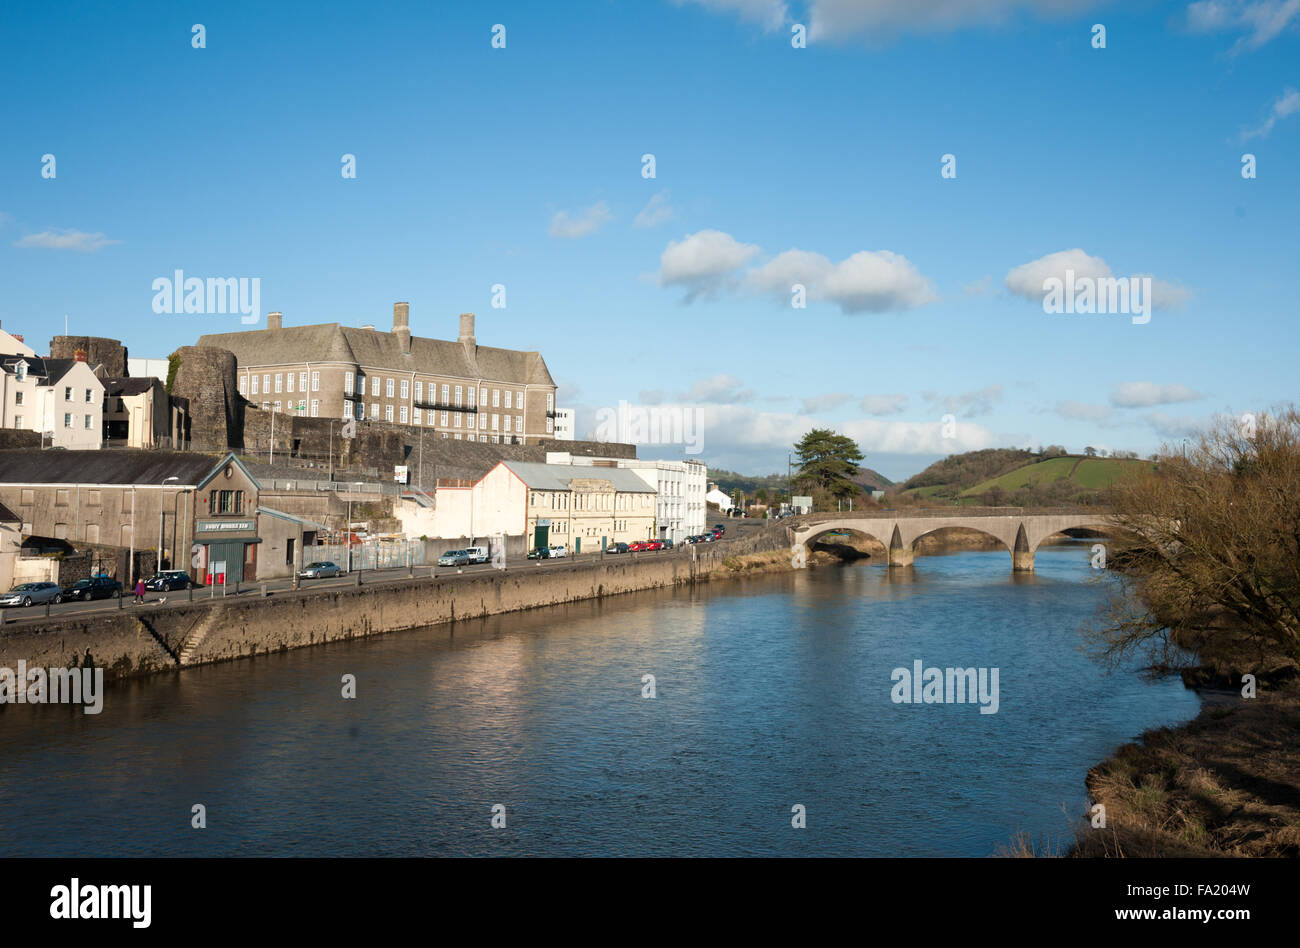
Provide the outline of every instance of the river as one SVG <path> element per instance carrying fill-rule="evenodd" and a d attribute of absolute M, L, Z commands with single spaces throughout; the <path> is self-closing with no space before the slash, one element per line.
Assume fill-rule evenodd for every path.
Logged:
<path fill-rule="evenodd" d="M 0 707 L 0 856 L 255 855 L 685 855 L 988 856 L 1019 831 L 1059 847 L 1085 810 L 1085 771 L 1144 730 L 1190 719 L 1200 702 L 1176 680 L 1150 684 L 1131 672 L 1107 673 L 1079 651 L 1078 629 L 1098 609 L 1105 579 L 1089 568 L 1088 543 L 1040 548 L 1033 577 L 1013 577 L 1007 553 L 964 552 L 920 558 L 903 573 L 864 563 L 624 596 L 283 653 L 111 685 L 100 715 L 65 706 Z M 891 671 L 923 664 L 998 669 L 998 712 L 983 715 L 978 704 L 904 704 L 891 701 Z M 341 697 L 344 675 L 356 676 L 356 698 Z M 205 807 L 206 829 L 191 827 L 194 804 Z M 791 827 L 795 805 L 803 807 L 806 828 Z M 654 675 L 654 698 L 643 697 L 644 675 Z M 504 807 L 505 827 L 492 827 L 496 804 Z"/>

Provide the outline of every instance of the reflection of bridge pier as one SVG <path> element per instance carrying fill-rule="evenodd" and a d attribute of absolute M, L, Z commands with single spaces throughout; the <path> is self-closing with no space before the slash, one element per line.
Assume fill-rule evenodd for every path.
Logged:
<path fill-rule="evenodd" d="M 922 508 L 907 513 L 870 511 L 850 513 L 816 514 L 802 517 L 790 527 L 793 542 L 796 546 L 809 543 L 819 536 L 832 530 L 856 532 L 879 542 L 887 549 L 889 568 L 912 567 L 916 540 L 943 528 L 963 528 L 984 533 L 999 539 L 1011 554 L 1013 572 L 1033 573 L 1036 548 L 1048 537 L 1069 529 L 1113 527 L 1112 519 L 1106 511 L 1075 511 L 1050 508 L 960 508 L 960 514 L 939 508 Z"/>

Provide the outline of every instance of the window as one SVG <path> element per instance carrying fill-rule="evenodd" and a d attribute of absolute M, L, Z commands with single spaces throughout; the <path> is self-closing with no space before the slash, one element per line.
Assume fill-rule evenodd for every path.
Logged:
<path fill-rule="evenodd" d="M 405 379 L 401 381 L 400 390 L 400 397 L 405 400 L 409 397 L 409 381 Z"/>
<path fill-rule="evenodd" d="M 252 382 L 251 394 L 255 395 L 259 395 L 259 376 L 254 375 L 251 380 Z"/>
<path fill-rule="evenodd" d="M 492 407 L 499 407 L 500 399 L 500 389 L 492 389 Z"/>
<path fill-rule="evenodd" d="M 371 411 L 370 416 L 373 419 L 377 419 L 380 417 L 379 406 L 377 403 L 373 403 L 371 407 Z"/>
<path fill-rule="evenodd" d="M 547 433 L 553 433 L 553 419 L 548 417 L 546 421 L 546 429 Z"/>
<path fill-rule="evenodd" d="M 27 364 L 21 360 L 17 365 L 15 374 L 18 381 L 22 381 L 26 379 Z"/>
<path fill-rule="evenodd" d="M 538 505 L 538 495 L 535 491 L 530 494 L 530 506 L 535 507 Z"/>
<path fill-rule="evenodd" d="M 291 393 L 295 391 L 295 373 L 290 372 L 287 376 L 286 383 L 286 391 Z"/>
<path fill-rule="evenodd" d="M 505 392 L 504 407 L 508 409 L 512 408 L 512 392 L 508 390 Z"/>
<path fill-rule="evenodd" d="M 22 429 L 24 421 L 24 416 L 18 414 L 15 418 L 15 427 Z"/>
<path fill-rule="evenodd" d="M 69 386 L 65 388 L 65 401 L 71 401 L 73 397 L 72 392 L 74 390 Z"/>
<path fill-rule="evenodd" d="M 554 396 L 552 392 L 547 395 L 547 412 L 549 413 L 554 411 Z"/>
<path fill-rule="evenodd" d="M 89 404 L 93 402 L 93 390 L 88 388 L 85 391 L 85 402 Z"/>
<path fill-rule="evenodd" d="M 417 426 L 422 425 L 422 409 L 418 408 L 413 408 L 413 424 Z"/>
<path fill-rule="evenodd" d="M 365 377 L 362 373 L 358 373 L 356 379 L 356 388 L 355 393 L 359 395 L 364 395 L 365 389 Z"/>
<path fill-rule="evenodd" d="M 480 414 L 478 417 L 479 423 L 479 427 L 481 430 L 485 430 L 487 426 L 487 414 Z"/>
<path fill-rule="evenodd" d="M 385 421 L 391 423 L 393 420 L 393 406 L 389 404 L 385 406 Z"/>
<path fill-rule="evenodd" d="M 307 371 L 303 371 L 299 373 L 299 391 L 306 392 L 307 390 Z"/>
<path fill-rule="evenodd" d="M 491 427 L 493 431 L 499 430 L 499 414 L 493 413 L 491 417 Z"/>
<path fill-rule="evenodd" d="M 281 411 L 282 404 L 280 400 L 276 400 L 273 404 L 273 411 L 277 413 Z"/>
<path fill-rule="evenodd" d="M 474 408 L 476 404 L 476 390 L 473 386 L 468 389 L 468 407 Z"/>
<path fill-rule="evenodd" d="M 423 382 L 419 380 L 414 381 L 414 401 L 423 401 Z"/>
<path fill-rule="evenodd" d="M 271 387 L 271 377 L 268 373 L 262 376 L 263 394 L 270 394 L 272 390 Z"/>
<path fill-rule="evenodd" d="M 394 379 L 390 377 L 386 379 L 385 388 L 385 398 L 394 398 Z"/>
<path fill-rule="evenodd" d="M 72 415 L 69 413 L 64 413 L 64 428 L 72 428 Z"/>
<path fill-rule="evenodd" d="M 372 392 L 371 390 L 372 397 L 377 397 L 380 392 L 380 377 L 372 377 Z"/>
<path fill-rule="evenodd" d="M 354 410 L 353 405 L 345 401 L 343 408 L 342 420 L 345 421 L 351 420 Z"/>
<path fill-rule="evenodd" d="M 441 387 L 441 400 L 442 404 L 447 404 L 449 400 L 449 385 L 444 383 Z"/>
<path fill-rule="evenodd" d="M 319 371 L 313 371 L 311 374 L 311 380 L 312 384 L 311 389 L 314 392 L 319 391 L 320 385 L 320 375 Z"/>
<path fill-rule="evenodd" d="M 516 409 L 522 411 L 524 408 L 524 394 L 521 390 L 516 393 Z"/>
<path fill-rule="evenodd" d="M 448 423 L 448 412 L 442 411 L 440 415 L 440 424 L 444 427 L 446 427 Z"/>
<path fill-rule="evenodd" d="M 458 407 L 462 406 L 463 387 L 457 384 L 454 391 L 454 405 Z"/>
<path fill-rule="evenodd" d="M 516 416 L 516 431 L 522 434 L 524 430 L 523 421 L 523 416 Z"/>
<path fill-rule="evenodd" d="M 242 376 L 239 381 L 239 389 L 241 396 L 246 396 L 248 393 L 248 380 L 247 376 Z"/>
<path fill-rule="evenodd" d="M 24 392 L 20 391 L 15 391 L 15 405 L 22 405 L 24 402 Z"/>
<path fill-rule="evenodd" d="M 311 417 L 318 417 L 319 413 L 320 399 L 311 399 Z"/>
<path fill-rule="evenodd" d="M 345 384 L 344 389 L 345 393 L 352 393 L 354 384 L 354 374 L 348 371 L 345 375 Z"/>
<path fill-rule="evenodd" d="M 282 391 L 283 376 L 280 372 L 275 375 L 275 393 L 281 393 Z"/>
<path fill-rule="evenodd" d="M 479 391 L 479 401 L 480 405 L 486 407 L 487 401 L 487 389 L 482 387 Z"/>
<path fill-rule="evenodd" d="M 453 415 L 453 427 L 461 428 L 462 420 L 462 413 L 456 411 Z"/>
<path fill-rule="evenodd" d="M 408 424 L 408 407 L 405 405 L 401 405 L 399 411 L 399 420 L 401 424 Z"/>
<path fill-rule="evenodd" d="M 31 505 L 34 501 L 34 489 L 21 489 L 21 504 L 26 505 Z"/>
<path fill-rule="evenodd" d="M 512 429 L 512 416 L 506 415 L 504 418 L 504 430 L 509 433 Z"/>
<path fill-rule="evenodd" d="M 56 506 L 68 506 L 69 502 L 70 492 L 68 489 L 56 489 Z"/>
<path fill-rule="evenodd" d="M 92 415 L 84 415 L 84 429 L 89 430 L 92 428 Z"/>

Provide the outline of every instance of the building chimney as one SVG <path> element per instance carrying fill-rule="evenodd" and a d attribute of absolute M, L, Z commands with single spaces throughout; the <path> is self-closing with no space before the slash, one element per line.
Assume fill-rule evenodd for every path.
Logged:
<path fill-rule="evenodd" d="M 398 336 L 403 353 L 411 353 L 411 335 L 409 325 L 409 302 L 396 302 L 394 306 L 393 319 L 393 333 Z"/>
<path fill-rule="evenodd" d="M 87 362 L 87 353 L 85 349 L 79 348 L 74 351 L 74 360 L 80 362 Z"/>
<path fill-rule="evenodd" d="M 475 333 L 475 317 L 473 313 L 461 313 L 459 319 L 460 319 L 459 340 L 462 344 L 466 344 L 471 347 L 476 346 Z"/>
<path fill-rule="evenodd" d="M 283 313 L 276 311 L 267 314 L 267 328 L 277 330 L 282 328 Z"/>

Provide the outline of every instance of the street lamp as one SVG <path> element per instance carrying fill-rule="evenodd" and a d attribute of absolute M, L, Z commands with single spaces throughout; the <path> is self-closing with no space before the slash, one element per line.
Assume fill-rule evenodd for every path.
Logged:
<path fill-rule="evenodd" d="M 160 572 L 162 568 L 163 550 L 163 532 L 165 505 L 163 498 L 166 484 L 172 481 L 179 481 L 179 477 L 175 476 L 170 476 L 160 483 L 160 510 L 159 529 L 158 552 L 158 561 L 156 564 L 156 572 Z"/>

